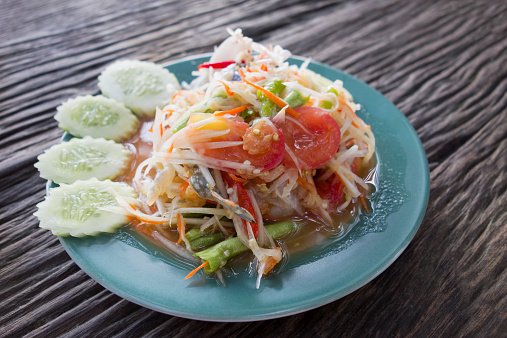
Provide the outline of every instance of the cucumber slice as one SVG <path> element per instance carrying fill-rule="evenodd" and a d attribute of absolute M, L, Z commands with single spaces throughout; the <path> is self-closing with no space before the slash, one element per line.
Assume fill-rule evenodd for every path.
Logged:
<path fill-rule="evenodd" d="M 72 183 L 77 180 L 85 180 L 94 177 L 100 180 L 108 179 L 113 179 L 121 175 L 129 162 L 131 154 L 126 147 L 113 141 L 101 138 L 95 139 L 87 136 L 82 139 L 74 138 L 67 142 L 61 143 L 53 146 L 38 157 L 38 162 L 34 165 L 40 172 L 40 176 L 59 184 L 64 183 Z"/>
<path fill-rule="evenodd" d="M 87 95 L 69 99 L 57 108 L 58 111 L 54 118 L 59 122 L 59 127 L 73 135 L 80 137 L 89 136 L 99 138 L 101 137 L 118 141 L 125 139 L 132 135 L 137 130 L 138 121 L 137 117 L 128 109 L 120 103 L 112 99 L 101 96 L 93 96 Z"/>
<path fill-rule="evenodd" d="M 135 60 L 122 60 L 114 63 L 105 69 L 99 77 L 99 81 L 98 85 L 104 95 L 115 99 L 123 103 L 132 110 L 139 116 L 146 116 L 153 117 L 157 107 L 161 107 L 171 99 L 175 92 L 179 90 L 180 86 L 176 76 L 161 66 L 150 62 Z"/>
<path fill-rule="evenodd" d="M 117 182 L 113 182 L 109 180 L 101 181 L 93 178 L 85 181 L 77 181 L 70 185 L 65 184 L 50 190 L 50 194 L 46 196 L 45 200 L 37 205 L 38 211 L 33 214 L 39 219 L 41 228 L 51 230 L 53 234 L 60 236 L 66 236 L 83 237 L 89 235 L 97 235 L 104 232 L 109 233 L 115 232 L 119 227 L 129 223 L 128 217 L 124 215 L 113 213 L 109 211 L 100 210 L 101 207 L 108 206 L 118 206 L 114 193 L 124 197 L 136 197 L 134 190 L 130 187 Z"/>

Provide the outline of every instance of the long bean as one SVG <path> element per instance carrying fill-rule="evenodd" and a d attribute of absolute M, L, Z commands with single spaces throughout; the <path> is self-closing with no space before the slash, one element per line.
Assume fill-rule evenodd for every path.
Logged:
<path fill-rule="evenodd" d="M 208 273 L 212 272 L 224 266 L 229 259 L 243 252 L 249 251 L 247 247 L 243 244 L 239 238 L 234 237 L 223 241 L 211 247 L 199 252 L 195 253 L 194 256 L 201 258 L 202 262 L 209 262 L 205 267 L 205 272 Z M 299 226 L 297 223 L 290 221 L 285 221 L 277 223 L 265 227 L 269 234 L 275 239 L 277 239 L 286 235 Z"/>

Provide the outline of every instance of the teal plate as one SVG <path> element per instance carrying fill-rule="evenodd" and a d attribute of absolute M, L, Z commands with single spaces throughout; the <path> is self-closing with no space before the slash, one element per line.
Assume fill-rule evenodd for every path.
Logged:
<path fill-rule="evenodd" d="M 309 310 L 339 299 L 364 285 L 380 274 L 402 253 L 414 236 L 424 216 L 429 196 L 429 174 L 426 155 L 414 130 L 400 111 L 388 100 L 378 92 L 356 78 L 320 63 L 311 62 L 308 68 L 332 80 L 340 79 L 362 107 L 358 114 L 372 129 L 376 137 L 378 185 L 372 197 L 372 213 L 359 216 L 359 220 L 345 236 L 326 239 L 320 244 L 292 256 L 277 274 L 262 281 L 259 289 L 255 289 L 255 277 L 244 271 L 227 278 L 227 287 L 220 286 L 214 279 L 195 276 L 187 281 L 183 278 L 191 271 L 191 266 L 158 251 L 156 247 L 138 240 L 126 229 L 116 234 L 85 238 L 61 238 L 61 243 L 75 262 L 96 281 L 114 293 L 132 302 L 163 313 L 186 318 L 213 321 L 254 321 L 286 316 Z M 183 59 L 171 63 L 166 67 L 175 74 L 180 81 L 192 81 L 191 72 L 211 56 L 207 54 Z M 304 58 L 292 57 L 289 62 L 300 65 Z"/>

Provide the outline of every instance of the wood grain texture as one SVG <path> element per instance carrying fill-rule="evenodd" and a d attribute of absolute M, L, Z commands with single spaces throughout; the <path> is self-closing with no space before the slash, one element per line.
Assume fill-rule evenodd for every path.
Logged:
<path fill-rule="evenodd" d="M 0 217 L 0 336 L 176 336 L 361 336 L 503 336 L 507 328 L 507 252 L 506 248 L 507 200 L 507 3 L 503 1 L 403 1 L 399 0 L 327 1 L 135 1 L 3 0 L 0 4 Z M 130 57 L 163 63 L 187 55 L 209 51 L 226 37 L 225 27 L 242 27 L 245 34 L 262 43 L 278 43 L 296 54 L 308 56 L 348 72 L 373 86 L 398 106 L 416 130 L 426 150 L 431 172 L 431 195 L 427 213 L 414 240 L 396 262 L 377 278 L 356 292 L 320 308 L 286 318 L 250 323 L 210 323 L 173 317 L 142 308 L 111 293 L 91 279 L 73 263 L 54 236 L 39 227 L 33 213 L 45 194 L 45 184 L 33 166 L 38 155 L 58 141 L 62 134 L 53 118 L 56 106 L 72 96 L 98 92 L 96 78 L 107 64 L 119 58 Z"/>

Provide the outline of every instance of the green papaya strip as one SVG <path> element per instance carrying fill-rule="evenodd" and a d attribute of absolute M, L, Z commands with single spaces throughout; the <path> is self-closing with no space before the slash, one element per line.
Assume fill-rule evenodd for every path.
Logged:
<path fill-rule="evenodd" d="M 194 256 L 201 258 L 202 262 L 209 262 L 205 267 L 205 272 L 208 273 L 212 272 L 224 266 L 229 259 L 241 253 L 248 251 L 248 247 L 245 246 L 237 236 L 223 241 L 211 247 L 199 252 L 195 253 Z M 269 234 L 275 239 L 277 239 L 286 235 L 299 226 L 299 224 L 291 221 L 285 221 L 277 223 L 265 227 Z"/>

